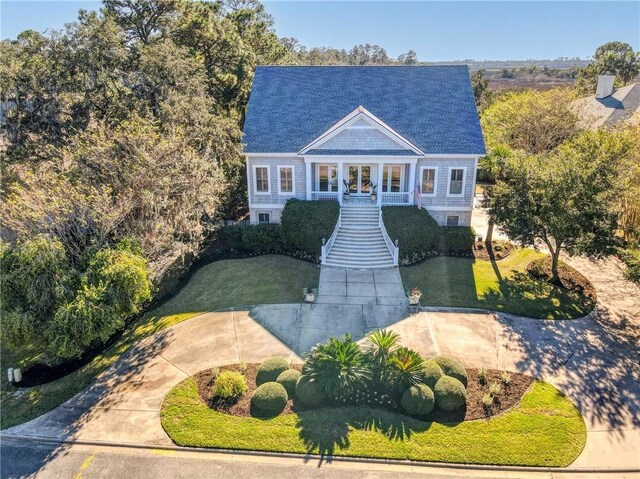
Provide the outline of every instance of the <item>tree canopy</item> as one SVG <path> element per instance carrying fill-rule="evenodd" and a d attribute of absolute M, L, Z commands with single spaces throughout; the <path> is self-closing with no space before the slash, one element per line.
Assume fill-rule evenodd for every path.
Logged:
<path fill-rule="evenodd" d="M 604 44 L 598 47 L 594 54 L 592 63 L 579 71 L 576 80 L 576 88 L 583 94 L 591 94 L 595 93 L 598 75 L 607 74 L 611 74 L 616 76 L 616 85 L 620 87 L 632 82 L 640 72 L 640 52 L 635 52 L 629 44 L 617 41 L 613 41 Z"/>

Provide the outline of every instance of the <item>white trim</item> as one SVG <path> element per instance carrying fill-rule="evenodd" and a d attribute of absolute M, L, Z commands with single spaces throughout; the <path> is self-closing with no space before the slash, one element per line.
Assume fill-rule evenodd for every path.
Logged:
<path fill-rule="evenodd" d="M 430 166 L 428 165 L 422 165 L 420 168 L 420 189 L 421 197 L 433 197 L 437 196 L 437 192 L 438 188 L 437 189 L 438 173 L 439 169 L 437 165 Z M 427 169 L 435 171 L 434 178 L 433 183 L 434 181 L 434 189 L 433 193 L 425 193 L 422 191 L 424 170 L 428 170 Z"/>
<path fill-rule="evenodd" d="M 472 188 L 472 192 L 470 200 L 471 207 L 472 205 L 473 207 L 474 203 L 476 189 L 477 179 L 478 163 L 479 159 L 477 158 L 476 157 L 474 164 L 473 181 Z"/>
<path fill-rule="evenodd" d="M 478 159 L 478 158 L 486 155 L 486 153 L 478 154 L 427 154 L 422 155 L 426 158 L 435 159 Z"/>
<path fill-rule="evenodd" d="M 383 163 L 379 163 L 382 167 L 380 171 L 382 172 L 382 176 L 379 177 L 377 181 L 378 183 L 378 193 L 402 193 L 404 188 L 406 176 L 406 169 L 403 165 L 399 164 Z M 392 176 L 391 173 L 394 167 L 400 167 L 400 191 L 396 192 L 388 191 L 383 191 L 383 176 L 386 170 L 388 177 L 388 187 L 391 188 L 391 180 Z"/>
<path fill-rule="evenodd" d="M 270 224 L 271 222 L 271 211 L 257 211 L 255 212 L 256 218 L 256 224 Z M 267 221 L 263 223 L 260 222 L 260 217 L 261 213 L 263 215 L 268 215 L 268 221 Z"/>
<path fill-rule="evenodd" d="M 256 195 L 271 195 L 271 180 L 270 176 L 271 164 L 265 165 L 254 164 L 253 167 L 253 182 L 252 180 L 254 193 Z M 268 190 L 266 191 L 257 191 L 257 178 L 256 169 L 258 168 L 266 168 L 267 172 Z"/>
<path fill-rule="evenodd" d="M 248 152 L 243 153 L 247 158 L 260 157 L 299 157 L 300 155 L 294 152 L 268 152 L 262 153 Z"/>
<path fill-rule="evenodd" d="M 426 211 L 445 211 L 464 212 L 468 212 L 473 210 L 473 208 L 472 207 L 460 206 L 459 207 L 453 206 L 432 206 L 426 205 L 428 206 L 422 207 L 428 210 Z"/>
<path fill-rule="evenodd" d="M 284 203 L 280 204 L 281 203 L 273 203 L 269 204 L 265 203 L 264 204 L 260 203 L 249 203 L 249 208 L 252 209 L 267 209 L 271 210 L 276 209 L 283 209 L 284 207 Z"/>
<path fill-rule="evenodd" d="M 315 182 L 312 191 L 315 192 L 325 192 L 320 190 L 320 172 L 319 170 L 321 166 L 328 166 L 328 188 L 331 184 L 331 178 L 329 175 L 331 166 L 336 168 L 336 180 L 338 183 L 339 171 L 341 167 L 342 169 L 342 164 L 334 162 L 316 163 L 315 170 Z M 327 189 L 326 193 L 340 193 L 341 187 L 339 183 L 336 184 L 337 190 Z"/>
<path fill-rule="evenodd" d="M 467 177 L 467 167 L 448 166 L 447 183 L 447 197 L 464 197 Z M 461 194 L 454 194 L 450 193 L 451 179 L 451 170 L 463 170 L 463 176 L 461 190 Z"/>
<path fill-rule="evenodd" d="M 295 196 L 295 165 L 285 165 L 287 164 L 282 165 L 278 164 L 277 167 L 278 192 L 279 195 L 288 196 Z M 291 172 L 292 192 L 283 192 L 281 189 L 281 168 L 290 168 Z"/>
<path fill-rule="evenodd" d="M 452 214 L 450 215 L 446 215 L 445 218 L 444 226 L 452 226 L 450 227 L 456 226 L 460 226 L 460 215 Z M 449 225 L 448 222 L 449 218 L 457 218 L 456 224 L 454 225 Z"/>
<path fill-rule="evenodd" d="M 404 164 L 408 163 L 415 166 L 420 156 L 397 156 L 369 155 L 304 155 L 305 163 L 314 162 L 325 163 L 347 163 L 351 164 L 355 163 L 372 164 L 384 163 L 397 164 Z"/>
<path fill-rule="evenodd" d="M 362 106 L 360 106 L 345 117 L 300 150 L 299 153 L 304 154 L 310 150 L 318 147 L 358 121 L 363 120 L 405 149 L 413 150 L 416 154 L 423 155 L 423 153 L 420 149 L 397 132 Z"/>

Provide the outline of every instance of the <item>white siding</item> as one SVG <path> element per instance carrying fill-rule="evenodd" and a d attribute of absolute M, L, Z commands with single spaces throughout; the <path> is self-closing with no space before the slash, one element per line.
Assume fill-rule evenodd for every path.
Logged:
<path fill-rule="evenodd" d="M 422 205 L 427 207 L 427 210 L 430 206 L 437 207 L 473 207 L 473 197 L 475 186 L 475 159 L 420 159 L 417 164 L 416 177 L 416 182 L 421 183 L 421 175 L 422 167 L 428 167 L 437 169 L 436 186 L 436 196 L 422 196 Z M 465 168 L 465 175 L 462 196 L 448 196 L 449 181 L 451 168 Z"/>
<path fill-rule="evenodd" d="M 247 163 L 247 180 L 249 191 L 249 201 L 250 205 L 257 204 L 263 204 L 267 205 L 280 204 L 284 205 L 288 199 L 293 198 L 306 199 L 305 165 L 303 160 L 298 158 L 284 157 L 260 157 L 258 158 L 250 157 Z M 288 166 L 290 165 L 294 167 L 294 187 L 295 195 L 289 194 L 278 194 L 278 189 L 279 177 L 278 166 Z M 269 167 L 270 175 L 270 194 L 255 194 L 255 187 L 254 166 L 258 165 Z"/>

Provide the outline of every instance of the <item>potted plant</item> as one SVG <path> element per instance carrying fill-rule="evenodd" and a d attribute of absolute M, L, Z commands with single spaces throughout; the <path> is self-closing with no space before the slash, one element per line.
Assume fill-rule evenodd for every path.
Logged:
<path fill-rule="evenodd" d="M 419 304 L 422 294 L 421 290 L 420 290 L 416 287 L 415 287 L 408 291 L 407 292 L 407 296 L 409 300 L 410 305 L 415 306 L 419 305 Z"/>
<path fill-rule="evenodd" d="M 343 192 L 343 196 L 344 200 L 348 200 L 350 197 L 350 189 L 351 183 L 346 180 L 343 180 L 343 185 L 344 183 L 345 188 Z"/>
<path fill-rule="evenodd" d="M 375 202 L 376 200 L 377 202 L 377 193 L 376 191 L 377 185 L 374 184 L 370 182 L 369 184 L 370 188 L 370 193 L 371 201 Z"/>
<path fill-rule="evenodd" d="M 309 303 L 313 303 L 315 300 L 315 298 L 318 293 L 318 289 L 316 288 L 303 288 L 303 295 L 305 302 Z"/>

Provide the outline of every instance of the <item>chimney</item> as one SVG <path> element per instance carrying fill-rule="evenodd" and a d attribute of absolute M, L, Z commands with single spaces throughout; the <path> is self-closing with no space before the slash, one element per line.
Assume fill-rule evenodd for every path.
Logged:
<path fill-rule="evenodd" d="M 596 90 L 595 99 L 601 99 L 605 98 L 609 96 L 613 93 L 613 88 L 615 77 L 614 75 L 598 75 L 597 85 Z"/>

